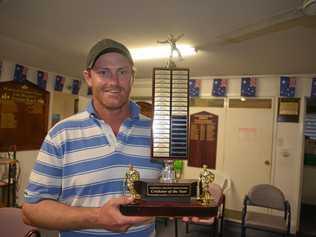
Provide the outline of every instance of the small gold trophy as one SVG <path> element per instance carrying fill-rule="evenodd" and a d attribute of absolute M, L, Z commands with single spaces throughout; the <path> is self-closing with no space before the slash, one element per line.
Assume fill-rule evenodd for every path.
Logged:
<path fill-rule="evenodd" d="M 212 172 L 207 169 L 207 165 L 203 165 L 203 168 L 200 174 L 197 187 L 197 199 L 201 201 L 202 205 L 206 206 L 210 205 L 212 200 L 213 200 L 209 191 L 209 185 L 214 181 L 215 177 L 215 176 Z M 200 186 L 202 190 L 201 195 L 200 193 Z"/>
<path fill-rule="evenodd" d="M 138 171 L 133 168 L 133 165 L 130 164 L 127 173 L 126 171 L 125 180 L 125 185 L 127 188 L 131 196 L 135 199 L 140 199 L 140 195 L 137 192 L 135 188 L 135 182 L 140 180 L 140 175 Z"/>

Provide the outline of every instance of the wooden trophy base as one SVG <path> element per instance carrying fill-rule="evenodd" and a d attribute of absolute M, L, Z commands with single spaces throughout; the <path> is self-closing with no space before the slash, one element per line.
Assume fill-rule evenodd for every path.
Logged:
<path fill-rule="evenodd" d="M 204 205 L 201 202 L 194 199 L 196 192 L 196 180 L 181 180 L 171 183 L 158 182 L 157 180 L 143 180 L 135 182 L 135 188 L 142 198 L 133 202 L 135 203 L 120 206 L 121 213 L 128 216 L 151 216 L 174 217 L 191 216 L 204 217 L 208 217 L 216 215 L 218 207 L 214 204 Z"/>
<path fill-rule="evenodd" d="M 135 203 L 126 205 L 121 205 L 120 210 L 123 215 L 132 216 L 149 216 L 172 217 L 194 216 L 201 217 L 209 217 L 217 215 L 218 208 L 215 204 L 207 206 L 202 205 L 199 201 L 192 201 L 189 203 L 181 202 L 151 201 L 137 200 Z"/>

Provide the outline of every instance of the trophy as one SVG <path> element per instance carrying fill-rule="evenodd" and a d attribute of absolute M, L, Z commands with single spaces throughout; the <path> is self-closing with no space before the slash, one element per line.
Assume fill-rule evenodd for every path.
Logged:
<path fill-rule="evenodd" d="M 126 172 L 125 179 L 124 188 L 125 186 L 128 190 L 131 196 L 135 199 L 140 199 L 140 196 L 135 189 L 135 182 L 140 180 L 140 175 L 138 171 L 134 169 L 132 165 L 130 163 L 128 171 Z"/>
<path fill-rule="evenodd" d="M 160 180 L 148 180 L 138 179 L 124 181 L 133 185 L 129 190 L 130 194 L 135 197 L 136 193 L 138 198 L 131 204 L 123 205 L 119 208 L 124 215 L 149 216 L 170 216 L 174 217 L 189 216 L 207 217 L 217 214 L 217 207 L 212 201 L 212 197 L 208 190 L 208 184 L 214 181 L 214 176 L 204 165 L 198 180 L 188 180 L 176 179 L 173 167 L 174 160 L 188 160 L 189 148 L 188 142 L 189 126 L 189 69 L 177 68 L 172 60 L 171 55 L 166 68 L 153 68 L 153 105 L 152 146 L 151 153 L 152 159 L 156 159 L 163 160 L 165 167 L 162 172 Z M 174 50 L 175 46 L 174 40 L 171 48 Z M 127 173 L 131 172 L 130 168 Z"/>

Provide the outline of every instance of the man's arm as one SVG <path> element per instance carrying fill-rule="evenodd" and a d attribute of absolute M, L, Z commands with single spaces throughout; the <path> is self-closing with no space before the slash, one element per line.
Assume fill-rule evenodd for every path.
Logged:
<path fill-rule="evenodd" d="M 98 208 L 72 207 L 66 205 L 53 200 L 44 200 L 34 204 L 24 203 L 22 208 L 23 212 L 23 220 L 26 224 L 48 229 L 61 230 L 88 229 L 106 229 L 115 232 L 124 232 L 134 225 L 139 225 L 151 220 L 151 217 L 130 217 L 122 215 L 119 210 L 119 205 L 131 203 L 133 199 L 125 197 L 120 197 L 111 199 L 105 203 L 102 207 Z"/>

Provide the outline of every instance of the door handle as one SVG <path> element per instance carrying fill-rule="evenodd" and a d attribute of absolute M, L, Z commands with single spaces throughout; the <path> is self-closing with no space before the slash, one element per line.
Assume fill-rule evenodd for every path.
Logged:
<path fill-rule="evenodd" d="M 269 164 L 270 166 L 270 161 L 269 160 L 265 160 L 264 163 L 264 164 L 268 166 Z"/>

